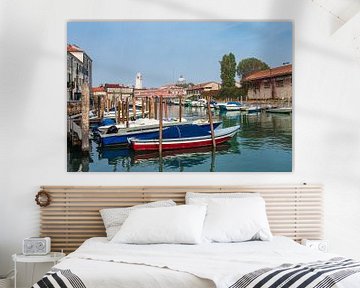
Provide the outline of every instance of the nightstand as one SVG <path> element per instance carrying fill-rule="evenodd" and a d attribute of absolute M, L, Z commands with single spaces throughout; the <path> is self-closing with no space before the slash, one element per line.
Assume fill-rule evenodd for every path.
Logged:
<path fill-rule="evenodd" d="M 44 263 L 48 262 L 51 263 L 51 261 L 54 265 L 58 263 L 58 262 L 61 258 L 65 257 L 65 253 L 55 252 L 49 252 L 51 253 L 45 255 L 29 256 L 21 254 L 16 254 L 12 255 L 12 258 L 14 262 L 15 277 L 14 278 L 14 288 L 18 287 L 17 286 L 17 263 L 33 263 L 33 265 L 36 265 L 36 263 Z M 33 266 L 31 278 L 31 285 L 33 285 L 34 267 L 35 266 Z"/>
<path fill-rule="evenodd" d="M 301 244 L 305 246 L 314 250 L 317 250 L 323 252 L 327 252 L 328 250 L 328 242 L 325 240 L 317 240 L 303 239 L 301 242 Z"/>

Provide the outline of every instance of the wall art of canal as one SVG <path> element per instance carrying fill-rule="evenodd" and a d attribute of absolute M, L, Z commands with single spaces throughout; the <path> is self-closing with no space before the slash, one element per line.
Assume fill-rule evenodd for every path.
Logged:
<path fill-rule="evenodd" d="M 82 156 L 81 151 L 68 147 L 67 160 L 67 171 L 72 172 L 292 172 L 292 115 L 263 113 L 246 114 L 242 112 L 224 112 L 214 111 L 214 120 L 222 120 L 225 127 L 240 125 L 240 129 L 232 140 L 217 146 L 215 151 L 210 147 L 204 147 L 192 149 L 165 151 L 160 159 L 158 152 L 138 152 L 125 148 L 100 148 L 96 142 L 91 140 L 90 150 L 90 156 Z M 183 107 L 184 117 L 188 120 L 202 118 L 207 118 L 207 109 L 203 108 Z M 178 117 L 179 106 L 168 106 L 170 116 Z"/>

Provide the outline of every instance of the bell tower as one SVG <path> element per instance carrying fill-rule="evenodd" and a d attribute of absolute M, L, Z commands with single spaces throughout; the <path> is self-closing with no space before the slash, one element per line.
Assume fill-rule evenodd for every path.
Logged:
<path fill-rule="evenodd" d="M 135 86 L 136 89 L 142 89 L 142 75 L 139 71 L 136 75 L 136 79 Z"/>

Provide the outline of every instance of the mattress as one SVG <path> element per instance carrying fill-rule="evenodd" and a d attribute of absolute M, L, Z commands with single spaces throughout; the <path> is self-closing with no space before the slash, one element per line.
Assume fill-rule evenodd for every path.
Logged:
<path fill-rule="evenodd" d="M 66 257 L 53 268 L 60 271 L 69 271 L 81 279 L 84 286 L 77 286 L 90 288 L 95 287 L 119 287 L 123 288 L 134 287 L 146 288 L 181 287 L 207 288 L 217 287 L 221 288 L 238 287 L 255 287 L 253 286 L 236 286 L 237 281 L 243 278 L 248 279 L 248 275 L 253 275 L 254 271 L 269 271 L 276 266 L 285 267 L 284 271 L 290 269 L 289 265 L 301 263 L 313 263 L 319 261 L 331 261 L 328 259 L 337 259 L 337 255 L 316 251 L 301 245 L 285 237 L 274 237 L 273 241 L 251 241 L 239 243 L 206 243 L 198 245 L 183 245 L 169 244 L 147 245 L 113 244 L 109 242 L 104 238 L 92 238 L 86 241 L 77 250 Z M 344 287 L 355 288 L 360 287 L 359 263 L 354 263 L 350 274 L 331 285 L 322 287 Z M 316 287 L 303 285 L 302 287 Z M 257 286 L 261 287 L 272 287 L 270 286 Z"/>

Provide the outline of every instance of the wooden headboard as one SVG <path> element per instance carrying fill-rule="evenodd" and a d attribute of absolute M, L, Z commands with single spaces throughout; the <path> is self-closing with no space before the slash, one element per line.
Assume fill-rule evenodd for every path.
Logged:
<path fill-rule="evenodd" d="M 322 187 L 318 185 L 301 185 L 255 186 L 158 186 L 145 186 L 141 187 L 133 186 L 44 186 L 40 188 L 49 193 L 51 198 L 50 205 L 41 209 L 41 236 L 48 236 L 52 238 L 52 251 L 58 251 L 62 249 L 66 252 L 74 251 L 85 240 L 91 237 L 105 236 L 105 229 L 98 209 L 114 207 L 126 207 L 158 200 L 172 199 L 179 204 L 184 204 L 185 192 L 205 192 L 209 193 L 230 192 L 259 192 L 266 201 L 267 211 L 271 229 L 274 235 L 282 235 L 290 237 L 296 241 L 303 239 L 321 239 L 323 215 L 322 206 Z"/>

